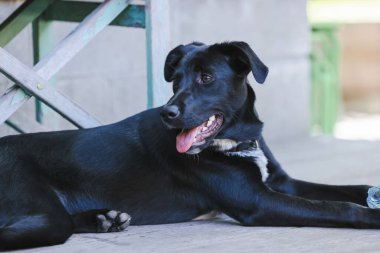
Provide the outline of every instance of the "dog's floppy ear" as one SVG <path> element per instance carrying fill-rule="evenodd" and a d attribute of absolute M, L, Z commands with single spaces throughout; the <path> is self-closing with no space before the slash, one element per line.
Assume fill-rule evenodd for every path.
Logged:
<path fill-rule="evenodd" d="M 169 82 L 173 81 L 173 75 L 174 71 L 180 60 L 183 56 L 183 51 L 184 45 L 180 45 L 170 51 L 166 58 L 164 69 L 164 76 L 166 81 Z"/>
<path fill-rule="evenodd" d="M 191 51 L 195 48 L 199 46 L 203 46 L 205 44 L 198 42 L 194 42 L 186 45 L 180 45 L 170 51 L 166 58 L 164 69 L 164 76 L 166 81 L 169 82 L 173 81 L 174 77 L 173 75 L 178 64 L 184 55 Z"/>
<path fill-rule="evenodd" d="M 223 53 L 228 56 L 231 64 L 235 69 L 235 70 L 240 72 L 244 74 L 248 74 L 251 70 L 254 77 L 257 82 L 263 84 L 268 74 L 268 68 L 258 57 L 250 47 L 247 43 L 238 41 L 236 42 L 228 42 L 214 45 Z"/>

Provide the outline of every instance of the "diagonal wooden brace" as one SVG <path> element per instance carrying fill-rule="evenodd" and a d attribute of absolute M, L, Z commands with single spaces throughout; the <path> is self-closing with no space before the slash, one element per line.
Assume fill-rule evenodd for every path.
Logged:
<path fill-rule="evenodd" d="M 46 80 L 48 80 L 62 68 L 67 63 L 102 30 L 118 16 L 128 5 L 131 0 L 107 0 L 100 5 L 90 14 L 67 36 L 55 47 L 55 49 L 36 65 L 33 70 L 27 69 L 32 72 L 45 82 L 44 85 L 46 86 Z M 2 123 L 23 105 L 31 96 L 23 92 L 23 90 L 15 85 L 0 97 L 0 123 Z M 52 107 L 78 127 L 93 127 L 101 124 L 77 106 L 77 111 L 82 110 L 82 113 L 78 113 L 75 119 L 70 120 L 70 112 L 60 112 L 58 107 Z M 68 100 L 64 96 L 52 89 L 48 89 L 51 93 L 58 94 L 55 98 L 60 98 L 65 105 Z M 9 64 L 5 64 L 2 72 L 9 76 L 14 80 L 18 79 L 6 72 Z M 40 95 L 39 90 L 35 93 L 31 90 L 27 90 L 32 94 Z M 1 55 L 0 60 L 3 63 L 5 61 Z M 4 55 L 11 56 L 3 50 Z M 42 97 L 37 97 L 46 102 Z M 50 101 L 53 106 L 55 101 Z M 83 120 L 78 119 L 82 116 Z M 37 85 L 35 82 L 31 85 Z"/>
<path fill-rule="evenodd" d="M 14 12 L 5 20 L 0 24 L 0 47 L 3 47 L 10 41 L 23 29 L 31 22 L 43 13 L 55 0 L 41 0 L 35 1 L 31 0 L 27 0 Z"/>
<path fill-rule="evenodd" d="M 4 50 L 5 49 L 0 48 L 0 71 L 13 81 L 17 83 L 26 91 L 39 99 L 52 108 L 76 126 L 85 128 L 98 126 L 101 124 L 72 101 L 53 88 L 48 86 L 47 81 L 42 78 L 34 71 Z"/>

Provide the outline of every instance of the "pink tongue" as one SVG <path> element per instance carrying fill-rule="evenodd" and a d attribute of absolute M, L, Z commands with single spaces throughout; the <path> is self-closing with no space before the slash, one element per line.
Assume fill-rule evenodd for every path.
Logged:
<path fill-rule="evenodd" d="M 180 153 L 184 153 L 188 151 L 191 147 L 194 142 L 194 139 L 198 131 L 198 128 L 200 127 L 195 127 L 195 128 L 187 130 L 182 130 L 181 133 L 178 134 L 176 138 L 176 147 L 178 152 Z"/>

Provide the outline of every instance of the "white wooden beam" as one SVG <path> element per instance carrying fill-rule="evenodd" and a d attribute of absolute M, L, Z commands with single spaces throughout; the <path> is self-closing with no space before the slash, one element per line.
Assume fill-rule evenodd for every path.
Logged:
<path fill-rule="evenodd" d="M 171 87 L 164 79 L 164 65 L 167 54 L 170 48 L 170 35 L 169 8 L 169 0 L 146 0 L 146 38 L 147 54 L 148 82 L 148 107 L 154 107 L 162 105 L 166 103 L 171 93 Z"/>

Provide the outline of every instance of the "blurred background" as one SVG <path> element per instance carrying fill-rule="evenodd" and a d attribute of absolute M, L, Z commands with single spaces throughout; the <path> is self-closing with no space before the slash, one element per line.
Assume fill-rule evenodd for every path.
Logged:
<path fill-rule="evenodd" d="M 308 136 L 326 135 L 344 139 L 365 140 L 376 140 L 380 138 L 380 1 L 376 0 L 185 0 L 169 0 L 170 18 L 170 48 L 194 41 L 209 43 L 237 40 L 247 41 L 270 69 L 269 76 L 264 85 L 258 85 L 250 76 L 250 81 L 257 94 L 257 105 L 260 116 L 266 124 L 265 135 L 270 142 L 280 142 L 302 138 Z M 103 31 L 52 79 L 52 85 L 75 101 L 105 124 L 115 122 L 132 115 L 147 108 L 147 76 L 145 36 L 144 29 L 109 26 Z M 28 133 L 36 130 L 26 123 L 36 118 L 36 113 L 43 116 L 39 119 L 47 131 L 76 128 L 46 106 L 36 107 L 33 98 L 10 118 Z M 33 66 L 32 29 L 29 25 L 19 35 L 6 45 L 5 49 L 28 65 Z M 53 22 L 53 41 L 58 42 L 75 27 L 78 23 L 62 22 Z M 5 19 L 24 1 L 0 0 L 0 23 Z M 18 132 L 3 123 L 0 127 L 0 135 L 14 134 Z M 0 75 L 0 88 L 3 92 L 14 83 Z M 138 4 L 144 1 L 133 1 Z M 170 84 L 162 83 L 164 87 Z"/>
<path fill-rule="evenodd" d="M 310 0 L 308 6 L 308 17 L 311 27 L 312 50 L 311 55 L 312 72 L 311 77 L 312 87 L 311 94 L 312 116 L 311 120 L 313 133 L 320 133 L 335 134 L 338 138 L 375 140 L 380 138 L 380 70 L 380 1 L 371 0 L 357 1 L 342 1 Z"/>

